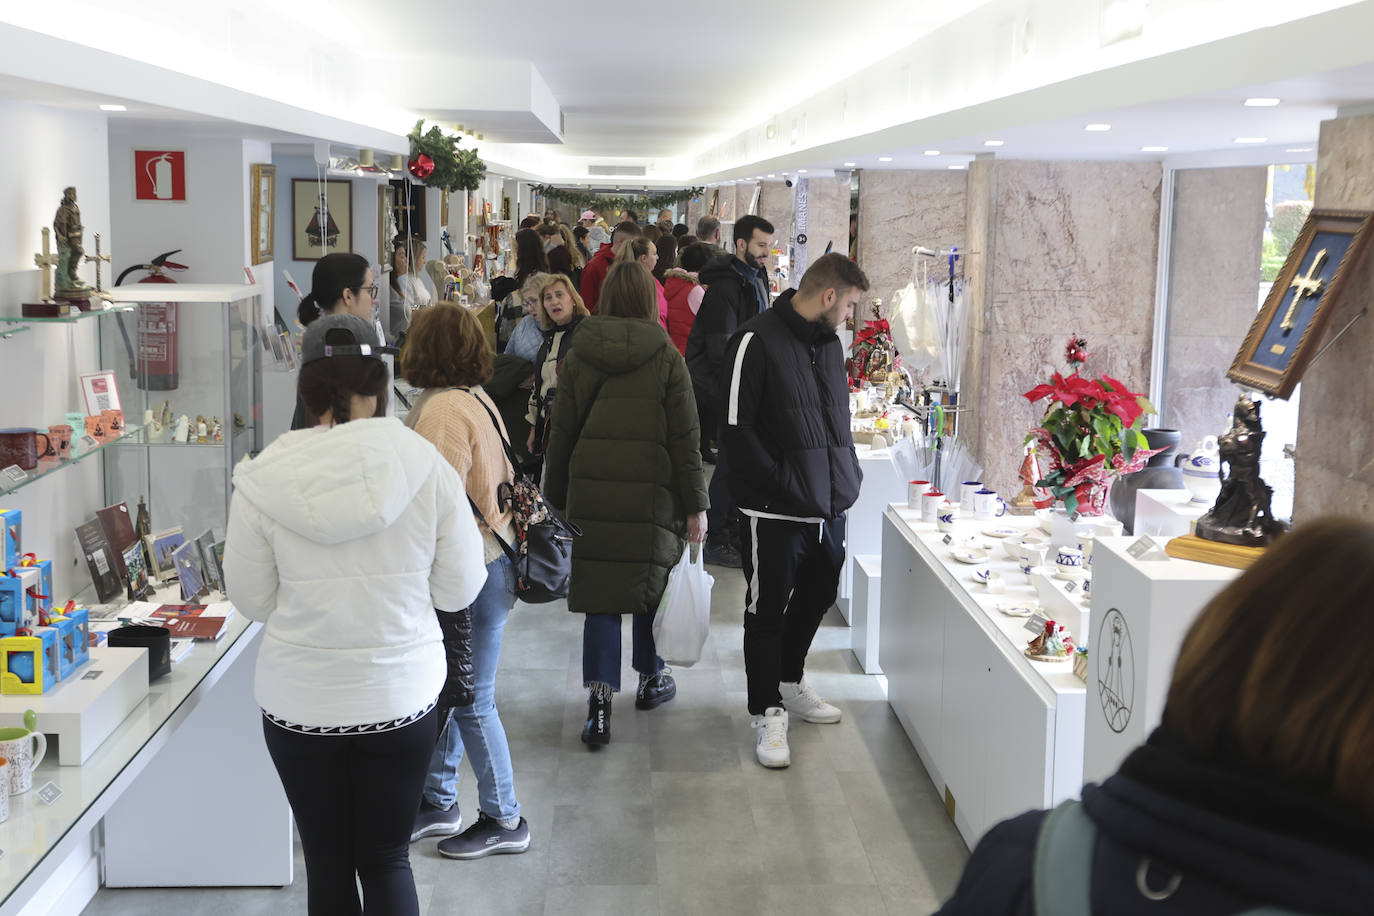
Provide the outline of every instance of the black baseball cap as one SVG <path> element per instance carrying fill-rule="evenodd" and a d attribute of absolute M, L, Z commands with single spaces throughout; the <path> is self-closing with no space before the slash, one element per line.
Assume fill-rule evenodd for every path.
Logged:
<path fill-rule="evenodd" d="M 301 346 L 302 366 L 320 359 L 337 356 L 358 355 L 379 359 L 384 354 L 395 354 L 399 352 L 396 348 L 382 345 L 374 325 L 361 317 L 351 314 L 326 314 L 310 323 L 304 333 Z M 347 333 L 350 342 L 340 342 L 341 334 L 329 335 L 331 331 Z M 333 342 L 326 343 L 326 336 L 333 336 Z"/>

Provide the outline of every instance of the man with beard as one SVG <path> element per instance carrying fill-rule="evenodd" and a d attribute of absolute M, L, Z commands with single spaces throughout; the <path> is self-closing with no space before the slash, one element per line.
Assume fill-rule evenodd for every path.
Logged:
<path fill-rule="evenodd" d="M 851 435 L 843 347 L 836 334 L 870 285 L 861 268 L 840 253 L 822 256 L 805 272 L 798 289 L 785 291 L 767 311 L 739 327 L 723 356 L 727 374 L 723 397 L 722 453 L 731 456 L 730 490 L 739 507 L 744 576 L 747 580 L 744 637 L 749 709 L 756 732 L 756 760 L 767 768 L 787 767 L 791 762 L 787 737 L 789 716 L 813 723 L 837 723 L 842 711 L 821 699 L 803 678 L 806 657 L 821 620 L 835 600 L 844 556 L 845 514 L 859 494 L 861 474 Z"/>
<path fill-rule="evenodd" d="M 722 255 L 707 262 L 698 276 L 707 289 L 687 340 L 685 357 L 692 379 L 700 419 L 702 455 L 711 461 L 709 442 L 718 435 L 725 351 L 729 340 L 739 326 L 769 309 L 769 280 L 764 264 L 773 240 L 774 226 L 756 215 L 746 215 L 733 225 L 734 255 Z M 731 515 L 735 507 L 728 485 L 729 472 L 728 457 L 722 447 L 711 482 L 705 562 L 735 568 L 743 566 L 740 555 L 731 542 Z"/>

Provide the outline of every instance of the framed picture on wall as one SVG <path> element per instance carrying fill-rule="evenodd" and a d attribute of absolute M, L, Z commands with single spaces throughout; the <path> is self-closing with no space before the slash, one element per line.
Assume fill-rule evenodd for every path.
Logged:
<path fill-rule="evenodd" d="M 292 258 L 299 261 L 318 260 L 328 253 L 352 251 L 352 227 L 351 182 L 344 180 L 319 181 L 292 178 Z"/>
<path fill-rule="evenodd" d="M 1233 381 L 1272 396 L 1287 399 L 1324 340 L 1326 330 L 1348 284 L 1348 278 L 1358 264 L 1369 239 L 1370 213 L 1354 211 L 1312 210 L 1226 376 Z"/>
<path fill-rule="evenodd" d="M 252 164 L 250 178 L 252 258 L 251 263 L 255 265 L 274 260 L 275 166 L 268 164 Z"/>

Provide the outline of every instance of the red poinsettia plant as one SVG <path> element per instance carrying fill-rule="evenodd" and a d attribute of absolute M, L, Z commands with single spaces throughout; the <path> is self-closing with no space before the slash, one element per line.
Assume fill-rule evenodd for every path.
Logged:
<path fill-rule="evenodd" d="M 1123 383 L 1105 374 L 1093 379 L 1082 375 L 1080 369 L 1089 357 L 1086 340 L 1076 335 L 1070 339 L 1064 352 L 1070 374 L 1053 373 L 1049 384 L 1042 384 L 1023 394 L 1032 404 L 1049 397 L 1049 407 L 1039 426 L 1032 429 L 1026 438 L 1045 459 L 1049 469 L 1035 486 L 1049 491 L 1071 514 L 1100 515 L 1104 510 L 1108 489 L 1114 478 L 1143 469 L 1148 458 L 1160 450 L 1150 449 L 1141 429 L 1143 415 L 1154 412 L 1154 407 L 1143 395 L 1130 391 Z"/>

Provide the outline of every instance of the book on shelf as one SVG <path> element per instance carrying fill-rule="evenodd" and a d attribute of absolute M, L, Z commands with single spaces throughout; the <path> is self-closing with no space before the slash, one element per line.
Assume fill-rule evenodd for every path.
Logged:
<path fill-rule="evenodd" d="M 123 583 L 117 571 L 117 555 L 113 550 L 99 520 L 92 518 L 75 529 L 79 547 L 86 561 L 99 602 L 108 602 L 118 597 L 123 589 Z"/>
<path fill-rule="evenodd" d="M 182 601 L 193 601 L 204 596 L 207 591 L 204 582 L 204 573 L 198 545 L 193 541 L 185 541 L 172 554 L 173 563 L 180 586 Z"/>
<path fill-rule="evenodd" d="M 110 545 L 119 577 L 128 583 L 129 577 L 124 556 L 127 549 L 138 541 L 134 528 L 134 521 L 125 502 L 120 502 L 113 505 L 97 510 L 96 515 Z"/>
<path fill-rule="evenodd" d="M 176 575 L 175 565 L 171 555 L 186 541 L 181 527 L 176 527 L 145 536 L 145 540 L 151 565 L 148 571 L 150 576 L 162 581 L 168 581 Z"/>
<path fill-rule="evenodd" d="M 208 605 L 199 604 L 163 605 L 150 615 L 154 618 L 160 618 L 170 631 L 173 638 L 218 639 L 224 634 L 233 615 L 232 605 L 227 602 L 215 602 Z"/>

